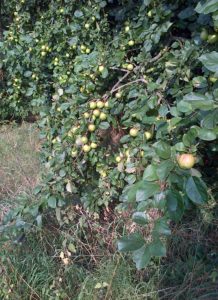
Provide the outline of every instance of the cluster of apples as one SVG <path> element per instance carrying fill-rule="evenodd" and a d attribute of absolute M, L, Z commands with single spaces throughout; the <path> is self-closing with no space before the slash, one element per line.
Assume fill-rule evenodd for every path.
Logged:
<path fill-rule="evenodd" d="M 209 44 L 213 44 L 217 42 L 218 42 L 218 28 L 216 27 L 214 27 L 214 32 L 213 32 L 209 34 L 207 29 L 205 27 L 202 31 L 200 35 L 200 36 L 203 41 L 207 41 Z"/>

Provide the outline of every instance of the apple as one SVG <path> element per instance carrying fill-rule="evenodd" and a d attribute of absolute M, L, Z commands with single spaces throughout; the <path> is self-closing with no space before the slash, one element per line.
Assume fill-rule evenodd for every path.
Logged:
<path fill-rule="evenodd" d="M 89 29 L 90 28 L 90 24 L 88 23 L 86 23 L 84 27 L 87 29 Z"/>
<path fill-rule="evenodd" d="M 132 46 L 136 43 L 132 40 L 130 40 L 128 43 L 129 46 Z"/>
<path fill-rule="evenodd" d="M 191 154 L 182 154 L 177 157 L 178 166 L 179 164 L 180 168 L 185 169 L 191 169 L 194 165 L 196 160 L 194 156 Z"/>
<path fill-rule="evenodd" d="M 45 44 L 44 46 L 43 44 L 41 47 L 42 50 L 45 50 L 46 48 Z"/>
<path fill-rule="evenodd" d="M 78 151 L 76 150 L 72 150 L 71 152 L 71 156 L 74 157 L 76 157 L 78 155 Z"/>
<path fill-rule="evenodd" d="M 88 47 L 86 50 L 86 54 L 89 54 L 91 51 Z"/>
<path fill-rule="evenodd" d="M 217 42 L 218 40 L 218 35 L 216 34 L 211 34 L 213 35 L 208 35 L 208 39 L 207 40 L 209 44 L 213 44 Z"/>
<path fill-rule="evenodd" d="M 73 128 L 72 126 L 71 132 L 74 133 L 78 130 L 78 127 L 74 126 Z"/>
<path fill-rule="evenodd" d="M 216 83 L 216 82 L 218 79 L 218 78 L 211 75 L 210 77 L 209 75 L 209 81 L 212 83 Z"/>
<path fill-rule="evenodd" d="M 129 32 L 130 28 L 131 27 L 127 26 L 125 28 L 125 32 Z"/>
<path fill-rule="evenodd" d="M 91 149 L 92 148 L 88 145 L 84 145 L 82 148 L 84 152 L 88 153 Z"/>
<path fill-rule="evenodd" d="M 204 41 L 206 41 L 208 38 L 208 33 L 206 29 L 203 29 L 200 35 L 200 38 Z"/>
<path fill-rule="evenodd" d="M 102 101 L 98 101 L 97 104 L 98 109 L 99 108 L 103 108 L 104 106 L 104 102 Z"/>
<path fill-rule="evenodd" d="M 66 57 L 69 58 L 70 57 L 69 53 L 66 53 Z"/>
<path fill-rule="evenodd" d="M 88 119 L 90 115 L 88 114 L 90 113 L 86 112 L 85 111 L 84 116 L 87 120 Z"/>
<path fill-rule="evenodd" d="M 88 129 L 90 132 L 94 132 L 96 128 L 97 127 L 93 124 L 89 124 Z"/>
<path fill-rule="evenodd" d="M 150 131 L 146 131 L 145 130 L 144 135 L 146 139 L 146 140 L 150 140 L 152 137 L 152 133 Z"/>
<path fill-rule="evenodd" d="M 87 137 L 83 136 L 81 139 L 82 143 L 85 144 L 89 141 L 88 140 Z"/>
<path fill-rule="evenodd" d="M 92 120 L 95 121 L 96 120 L 96 116 L 94 115 L 92 115 Z"/>
<path fill-rule="evenodd" d="M 99 114 L 101 115 L 99 116 L 100 120 L 106 120 L 107 119 L 107 115 L 103 112 Z"/>
<path fill-rule="evenodd" d="M 131 135 L 129 136 L 136 137 L 138 135 L 138 131 L 140 131 L 136 128 L 131 128 L 129 134 Z"/>
<path fill-rule="evenodd" d="M 115 159 L 117 163 L 120 163 L 122 159 L 120 156 L 117 156 Z"/>
<path fill-rule="evenodd" d="M 143 157 L 144 157 L 144 151 L 142 149 L 140 152 L 140 156 Z"/>
<path fill-rule="evenodd" d="M 100 65 L 98 69 L 100 73 L 101 71 L 101 74 L 104 70 L 104 66 L 102 65 Z"/>
<path fill-rule="evenodd" d="M 152 16 L 152 11 L 150 10 L 147 14 L 150 19 Z"/>
<path fill-rule="evenodd" d="M 100 110 L 99 109 L 95 109 L 93 112 L 93 114 L 95 117 L 99 117 L 100 115 Z"/>
<path fill-rule="evenodd" d="M 46 52 L 44 51 L 42 51 L 41 54 L 41 56 L 44 56 L 42 57 L 46 56 Z"/>
<path fill-rule="evenodd" d="M 105 108 L 109 108 L 109 102 L 107 100 L 104 104 Z"/>
<path fill-rule="evenodd" d="M 116 98 L 119 99 L 123 96 L 122 95 L 120 92 L 117 92 L 115 95 Z"/>
<path fill-rule="evenodd" d="M 128 70 L 131 71 L 135 68 L 134 67 L 132 64 L 128 64 L 127 67 Z"/>
<path fill-rule="evenodd" d="M 58 112 L 61 112 L 61 108 L 59 106 L 57 109 Z"/>
<path fill-rule="evenodd" d="M 92 142 L 90 146 L 92 149 L 96 149 L 97 148 L 97 144 L 93 142 Z"/>
<path fill-rule="evenodd" d="M 86 46 L 85 45 L 81 45 L 80 48 L 82 50 L 86 50 Z"/>
<path fill-rule="evenodd" d="M 90 110 L 91 109 L 95 109 L 97 105 L 96 106 L 96 102 L 92 101 L 89 103 Z"/>

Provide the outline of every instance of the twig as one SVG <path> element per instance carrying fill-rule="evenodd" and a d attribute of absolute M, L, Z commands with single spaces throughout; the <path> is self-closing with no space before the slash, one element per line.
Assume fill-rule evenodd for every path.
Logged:
<path fill-rule="evenodd" d="M 110 92 L 112 93 L 116 92 L 116 91 L 121 89 L 129 85 L 131 85 L 138 82 L 142 82 L 147 84 L 148 83 L 145 79 L 141 78 L 136 80 L 135 80 L 127 83 L 120 86 L 115 89 L 112 89 L 114 90 Z"/>

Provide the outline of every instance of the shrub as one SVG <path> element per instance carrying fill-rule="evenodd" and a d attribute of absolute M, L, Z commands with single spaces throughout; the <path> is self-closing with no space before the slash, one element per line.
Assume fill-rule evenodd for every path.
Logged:
<path fill-rule="evenodd" d="M 217 46 L 217 2 L 209 0 L 204 3 L 193 1 L 141 1 L 66 1 L 45 2 L 39 6 L 33 1 L 21 1 L 13 11 L 14 19 L 8 30 L 4 34 L 4 67 L 7 71 L 7 90 L 9 105 L 4 107 L 9 115 L 14 110 L 21 114 L 33 105 L 35 111 L 39 111 L 41 119 L 39 125 L 43 142 L 43 161 L 48 169 L 42 185 L 35 190 L 39 195 L 38 209 L 34 210 L 34 218 L 46 207 L 56 208 L 63 206 L 67 201 L 82 202 L 85 208 L 96 211 L 104 205 L 108 206 L 111 201 L 118 204 L 116 209 L 132 208 L 134 222 L 143 228 L 151 224 L 152 235 L 149 241 L 145 241 L 142 230 L 120 240 L 117 247 L 122 251 L 132 251 L 138 269 L 145 267 L 153 256 L 165 256 L 164 236 L 170 235 L 169 220 L 178 221 L 190 207 L 204 204 L 208 198 L 208 190 L 204 178 L 204 168 L 208 161 L 207 150 L 211 161 L 216 150 L 217 120 L 218 71 L 217 66 L 218 54 L 215 50 Z M 30 12 L 35 8 L 34 18 Z"/>

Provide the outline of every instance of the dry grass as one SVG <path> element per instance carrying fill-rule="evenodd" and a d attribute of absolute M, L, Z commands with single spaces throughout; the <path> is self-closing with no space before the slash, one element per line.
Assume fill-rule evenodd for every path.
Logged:
<path fill-rule="evenodd" d="M 24 123 L 21 125 L 4 125 L 0 127 L 0 221 L 3 214 L 13 205 L 13 201 L 20 195 L 25 193 L 25 194 L 29 195 L 38 182 L 40 170 L 39 157 L 39 151 L 40 147 L 37 130 L 33 124 Z"/>

